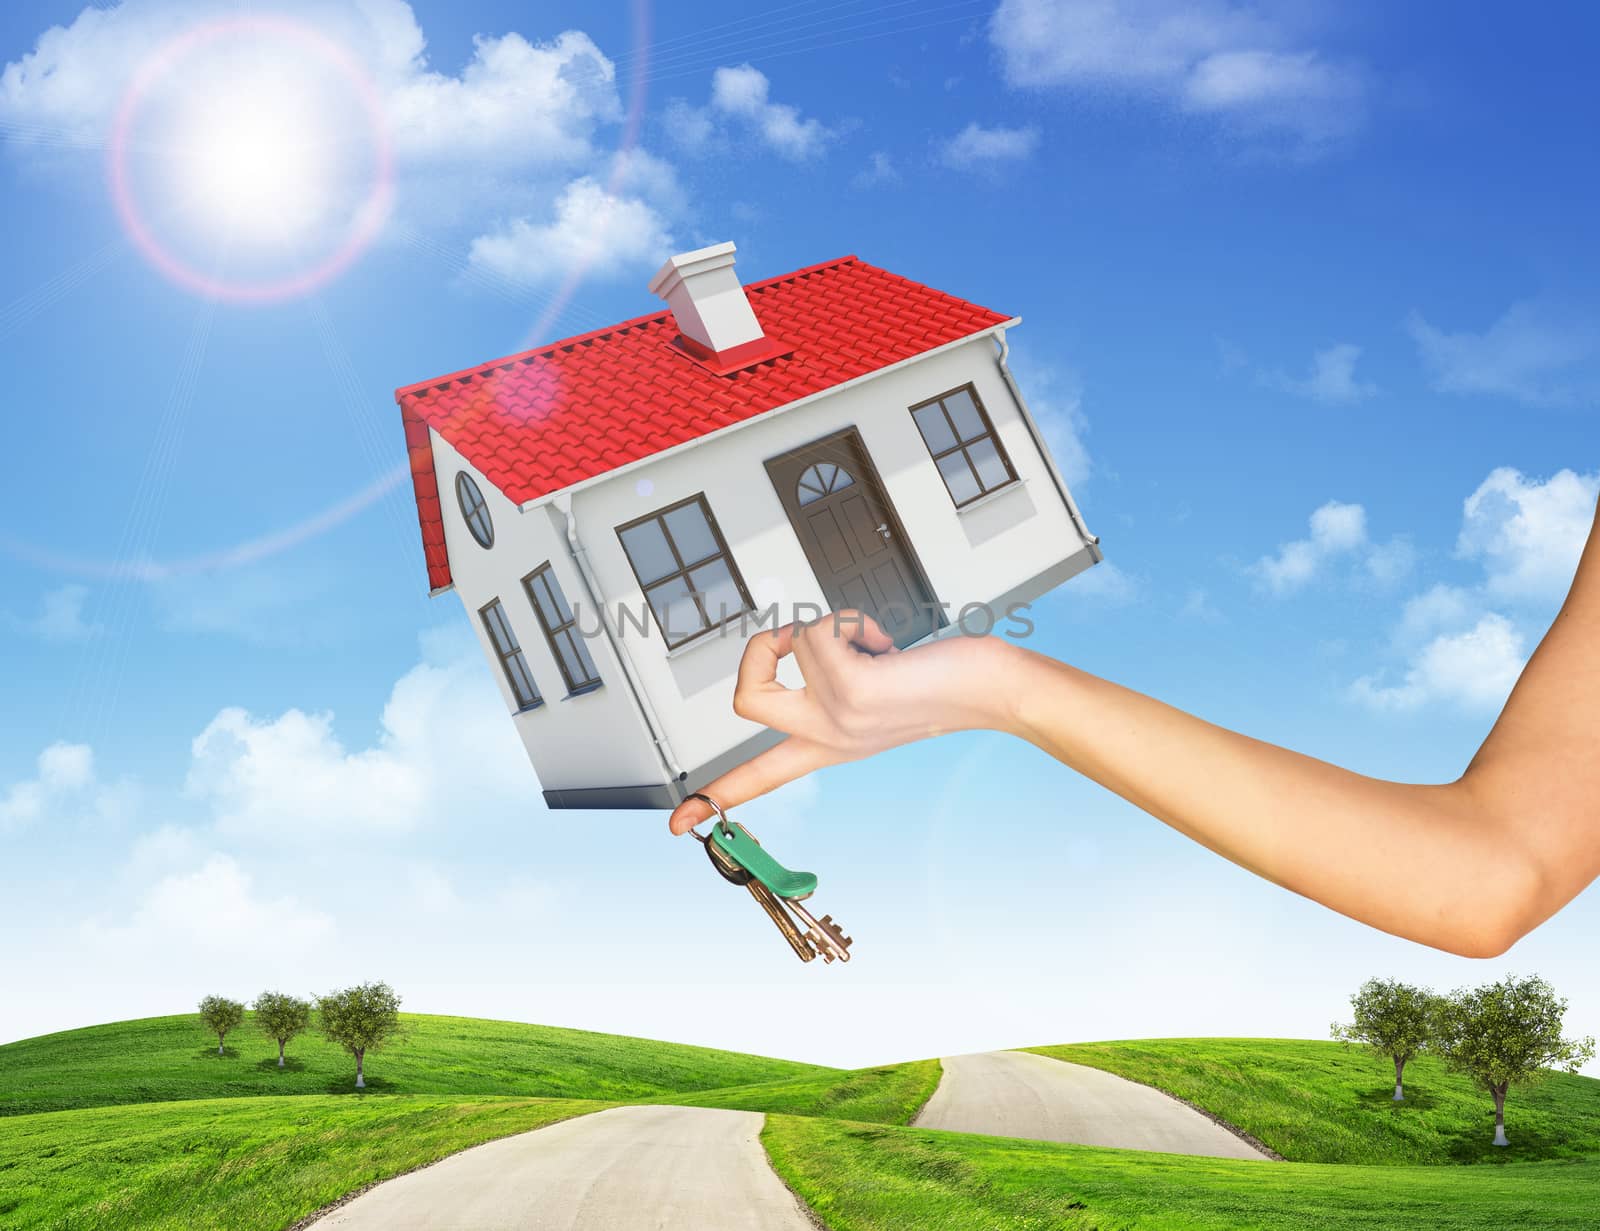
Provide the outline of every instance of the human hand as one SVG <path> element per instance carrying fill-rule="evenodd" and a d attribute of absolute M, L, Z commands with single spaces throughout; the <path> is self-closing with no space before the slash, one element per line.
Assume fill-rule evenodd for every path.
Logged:
<path fill-rule="evenodd" d="M 998 725 L 1005 689 L 996 687 L 994 672 L 1002 645 L 993 639 L 956 636 L 902 652 L 870 615 L 846 609 L 804 624 L 795 623 L 751 637 L 741 661 L 733 703 L 737 715 L 785 733 L 790 737 L 704 786 L 703 791 L 728 810 L 824 766 L 856 760 L 899 745 L 951 731 Z M 681 834 L 711 817 L 712 809 L 702 800 L 681 802 L 668 820 L 672 833 Z M 806 683 L 793 690 L 777 681 L 778 664 L 792 653 Z"/>

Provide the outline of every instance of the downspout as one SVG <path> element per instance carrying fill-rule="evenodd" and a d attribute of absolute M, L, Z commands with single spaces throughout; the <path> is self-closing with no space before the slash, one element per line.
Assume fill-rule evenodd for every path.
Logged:
<path fill-rule="evenodd" d="M 1005 331 L 1001 329 L 994 334 L 998 345 L 997 365 L 1014 400 L 1036 448 L 1045 462 L 1050 475 L 1075 527 L 1090 550 L 1096 563 L 1105 559 L 1099 548 L 1099 536 L 1090 534 L 1051 453 L 1047 447 L 1008 364 L 1009 346 Z"/>
<path fill-rule="evenodd" d="M 657 714 L 650 703 L 640 678 L 607 608 L 600 598 L 601 588 L 585 549 L 580 541 L 572 505 L 572 494 L 568 492 L 554 496 L 552 503 L 565 518 L 565 532 L 570 552 L 577 566 L 589 601 L 599 613 L 609 643 L 622 667 L 626 683 L 636 705 L 644 720 L 659 757 L 673 782 L 681 781 L 688 775 L 675 759 Z"/>

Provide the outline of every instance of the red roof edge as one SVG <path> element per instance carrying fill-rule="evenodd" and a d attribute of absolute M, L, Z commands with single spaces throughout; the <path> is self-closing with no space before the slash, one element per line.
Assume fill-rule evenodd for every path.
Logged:
<path fill-rule="evenodd" d="M 480 363 L 443 375 L 413 383 L 396 389 L 395 398 L 398 403 L 407 395 L 446 385 L 456 381 L 486 375 L 494 369 L 588 342 L 662 319 L 670 315 L 670 308 L 664 308 L 622 322 L 534 347 L 511 355 Z M 822 262 L 746 285 L 744 289 L 748 293 L 826 269 L 860 260 L 854 253 L 838 258 Z"/>
<path fill-rule="evenodd" d="M 419 526 L 429 578 L 430 592 L 435 593 L 453 584 L 445 541 L 442 515 L 429 426 L 414 409 L 402 403 L 401 408 L 406 442 L 418 512 Z"/>

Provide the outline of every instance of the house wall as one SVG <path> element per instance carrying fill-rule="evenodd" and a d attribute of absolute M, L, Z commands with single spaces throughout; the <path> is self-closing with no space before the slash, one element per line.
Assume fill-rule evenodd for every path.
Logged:
<path fill-rule="evenodd" d="M 1021 587 L 1046 588 L 1098 558 L 1074 524 L 997 365 L 993 340 L 983 337 L 626 470 L 573 493 L 573 512 L 607 604 L 646 612 L 643 596 L 615 532 L 615 527 L 703 491 L 759 611 L 776 602 L 788 620 L 796 603 L 828 604 L 763 466 L 764 459 L 853 425 L 858 430 L 934 591 L 956 614 L 965 604 L 993 602 Z M 623 641 L 661 721 L 674 758 L 689 772 L 688 790 L 703 784 L 718 759 L 763 731 L 732 713 L 729 700 L 745 639 L 735 631 L 668 652 L 649 616 L 644 635 L 630 625 Z M 972 381 L 1022 481 L 964 509 L 956 509 L 909 411 L 910 406 Z M 780 680 L 799 685 L 792 662 L 786 662 Z M 620 767 L 594 785 L 616 780 Z M 1049 582 L 1036 580 L 1054 566 Z"/>
<path fill-rule="evenodd" d="M 593 612 L 564 536 L 544 508 L 522 512 L 435 431 L 432 442 L 453 584 L 532 762 L 542 789 L 552 791 L 609 786 L 660 785 L 668 778 L 609 642 L 603 635 L 586 639 L 603 684 L 598 690 L 568 697 L 562 674 L 521 579 L 548 559 L 584 630 L 595 629 Z M 482 607 L 498 596 L 545 704 L 520 713 L 479 613 Z M 494 530 L 494 546 L 483 549 L 468 531 L 455 495 L 455 475 L 464 470 L 477 482 L 488 506 Z"/>

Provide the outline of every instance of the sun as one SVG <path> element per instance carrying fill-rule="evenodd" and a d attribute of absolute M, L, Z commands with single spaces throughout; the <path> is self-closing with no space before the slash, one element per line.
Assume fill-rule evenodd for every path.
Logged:
<path fill-rule="evenodd" d="M 335 220 L 331 216 L 337 198 L 328 142 L 319 131 L 313 106 L 291 77 L 262 74 L 252 79 L 226 85 L 212 96 L 193 104 L 174 127 L 170 156 L 174 192 L 188 217 L 236 241 L 294 245 Z"/>
<path fill-rule="evenodd" d="M 392 189 L 387 131 L 379 92 L 355 56 L 309 25 L 257 14 L 195 26 L 156 50 L 141 67 L 123 98 L 111 142 L 110 181 L 119 212 L 133 240 L 158 269 L 188 288 L 216 298 L 270 300 L 304 293 L 344 270 L 373 237 L 385 217 Z"/>

